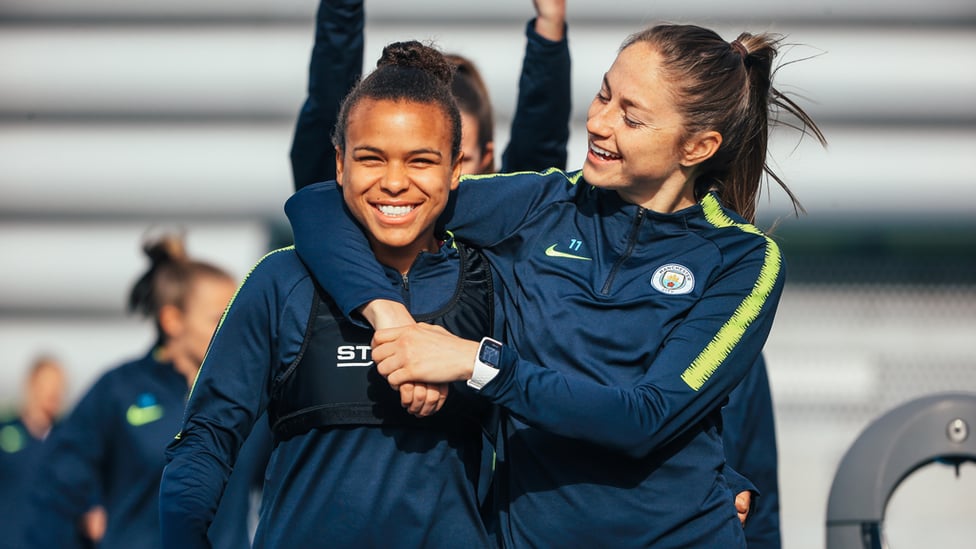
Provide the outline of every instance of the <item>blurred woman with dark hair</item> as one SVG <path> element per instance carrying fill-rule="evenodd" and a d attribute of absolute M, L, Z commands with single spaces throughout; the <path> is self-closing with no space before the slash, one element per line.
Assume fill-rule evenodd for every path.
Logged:
<path fill-rule="evenodd" d="M 105 509 L 107 523 L 98 548 L 160 548 L 158 499 L 160 476 L 165 463 L 164 448 L 178 431 L 188 391 L 207 352 L 209 341 L 236 287 L 232 277 L 217 266 L 188 257 L 181 237 L 165 236 L 144 245 L 151 265 L 131 289 L 128 308 L 153 321 L 156 329 L 156 342 L 145 356 L 117 367 L 102 375 L 51 437 L 45 449 L 42 473 L 33 498 L 34 522 L 28 529 L 32 547 L 67 547 L 76 536 L 84 512 L 96 501 Z M 259 444 L 253 466 L 242 467 L 232 483 L 243 486 L 239 498 L 229 498 L 221 523 L 210 531 L 213 547 L 240 548 L 248 543 L 247 520 L 248 498 L 255 471 L 264 471 Z"/>

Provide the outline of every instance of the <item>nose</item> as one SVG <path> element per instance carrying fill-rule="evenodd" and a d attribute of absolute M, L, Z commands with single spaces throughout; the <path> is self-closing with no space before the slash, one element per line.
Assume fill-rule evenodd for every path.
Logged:
<path fill-rule="evenodd" d="M 399 194 L 407 190 L 410 184 L 409 176 L 405 166 L 399 162 L 392 162 L 387 165 L 387 169 L 380 186 L 385 191 L 394 195 Z"/>
<path fill-rule="evenodd" d="M 610 126 L 608 116 L 611 110 L 611 104 L 602 102 L 596 97 L 591 104 L 587 114 L 586 127 L 587 132 L 594 135 L 605 137 L 610 133 Z"/>

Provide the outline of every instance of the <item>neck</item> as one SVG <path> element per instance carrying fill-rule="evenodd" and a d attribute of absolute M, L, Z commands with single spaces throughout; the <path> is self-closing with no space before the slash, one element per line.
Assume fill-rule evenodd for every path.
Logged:
<path fill-rule="evenodd" d="M 163 362 L 167 361 L 171 362 L 174 370 L 185 377 L 188 388 L 192 386 L 201 365 L 188 356 L 175 352 L 167 346 L 164 346 L 159 349 L 158 359 Z"/>
<path fill-rule="evenodd" d="M 397 247 L 387 246 L 373 240 L 371 247 L 377 260 L 381 263 L 395 269 L 400 273 L 404 275 L 408 273 L 418 255 L 423 252 L 435 252 L 440 246 L 440 241 L 432 237 L 428 241 L 426 238 L 423 242 L 417 241 L 410 245 Z"/>
<path fill-rule="evenodd" d="M 21 420 L 27 429 L 34 438 L 41 439 L 45 437 L 49 431 L 54 419 L 37 406 L 27 405 L 22 411 L 21 416 Z"/>
<path fill-rule="evenodd" d="M 676 212 L 696 204 L 694 190 L 696 181 L 683 170 L 676 173 L 671 177 L 661 182 L 655 183 L 642 188 L 622 189 L 618 192 L 624 200 L 638 205 L 648 210 L 660 213 L 668 214 Z"/>

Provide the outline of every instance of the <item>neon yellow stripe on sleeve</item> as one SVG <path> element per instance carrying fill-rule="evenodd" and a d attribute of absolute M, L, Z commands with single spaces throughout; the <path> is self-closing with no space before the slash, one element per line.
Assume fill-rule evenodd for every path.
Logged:
<path fill-rule="evenodd" d="M 765 258 L 758 277 L 751 291 L 742 301 L 725 324 L 719 330 L 708 344 L 681 376 L 682 380 L 695 391 L 699 390 L 721 365 L 742 338 L 746 330 L 758 316 L 774 288 L 782 266 L 782 259 L 778 245 L 752 224 L 737 223 L 725 214 L 714 196 L 708 195 L 702 201 L 703 209 L 706 220 L 717 227 L 735 227 L 745 232 L 762 236 L 766 241 Z"/>
<path fill-rule="evenodd" d="M 546 176 L 556 173 L 561 173 L 571 184 L 575 185 L 582 178 L 582 171 L 578 170 L 574 172 L 565 172 L 557 168 L 549 168 L 541 172 L 527 171 L 504 173 L 472 174 L 464 174 L 461 178 L 461 182 L 495 178 L 503 178 L 530 173 L 537 173 Z"/>

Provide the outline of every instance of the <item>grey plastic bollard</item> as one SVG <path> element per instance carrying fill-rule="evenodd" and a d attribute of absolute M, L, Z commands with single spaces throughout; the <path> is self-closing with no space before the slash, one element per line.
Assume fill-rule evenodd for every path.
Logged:
<path fill-rule="evenodd" d="M 896 487 L 915 470 L 936 460 L 963 461 L 976 461 L 976 393 L 944 393 L 919 398 L 892 409 L 869 425 L 858 437 L 840 462 L 831 487 L 827 511 L 827 549 L 882 549 L 881 525 L 886 504 Z"/>

